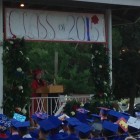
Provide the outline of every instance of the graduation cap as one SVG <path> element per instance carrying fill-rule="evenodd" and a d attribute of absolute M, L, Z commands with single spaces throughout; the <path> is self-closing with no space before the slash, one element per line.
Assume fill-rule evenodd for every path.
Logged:
<path fill-rule="evenodd" d="M 112 110 L 111 110 L 107 113 L 110 115 L 115 117 L 119 119 L 123 117 L 124 118 L 127 120 L 129 119 L 129 116 L 127 115 L 125 115 L 119 112 Z"/>
<path fill-rule="evenodd" d="M 51 116 L 47 119 L 55 126 L 55 128 L 59 127 L 62 123 L 61 119 L 60 121 L 56 116 Z"/>
<path fill-rule="evenodd" d="M 80 113 L 86 114 L 90 112 L 90 111 L 83 108 L 78 108 L 76 111 Z"/>
<path fill-rule="evenodd" d="M 14 128 L 15 126 L 18 130 L 22 131 L 26 131 L 30 125 L 30 122 L 28 121 L 22 122 L 18 121 L 18 122 L 14 124 Z"/>
<path fill-rule="evenodd" d="M 85 135 L 85 136 L 89 135 L 89 134 L 91 131 L 92 130 L 90 126 L 84 123 L 82 123 L 74 128 L 77 130 L 78 130 L 80 136 L 81 135 Z"/>
<path fill-rule="evenodd" d="M 50 120 L 46 119 L 44 120 L 43 120 L 39 122 L 40 128 L 41 130 L 48 131 L 55 128 L 55 126 Z"/>
<path fill-rule="evenodd" d="M 103 125 L 102 123 L 103 127 L 103 129 L 106 130 L 108 130 L 112 132 L 117 132 L 118 130 L 118 125 L 113 123 L 109 121 L 105 121 L 107 120 L 103 121 Z"/>
<path fill-rule="evenodd" d="M 87 122 L 92 123 L 95 121 L 92 119 L 87 119 L 86 118 Z"/>
<path fill-rule="evenodd" d="M 125 112 L 121 112 L 122 114 L 128 116 L 132 116 L 130 114 Z"/>
<path fill-rule="evenodd" d="M 11 122 L 6 115 L 2 114 L 0 114 L 0 130 L 3 131 L 4 131 L 11 126 Z"/>
<path fill-rule="evenodd" d="M 13 118 L 9 121 L 11 121 L 11 126 L 16 127 L 16 123 L 20 122 L 19 121 Z"/>
<path fill-rule="evenodd" d="M 81 122 L 77 119 L 74 117 L 69 118 L 65 119 L 67 120 L 69 125 L 74 127 L 81 124 Z"/>
<path fill-rule="evenodd" d="M 97 114 L 91 114 L 92 117 L 94 121 L 99 120 L 97 121 L 101 121 L 101 116 Z"/>
<path fill-rule="evenodd" d="M 31 118 L 37 122 L 38 122 L 47 118 L 49 116 L 45 113 L 38 112 L 34 114 L 33 114 Z"/>
<path fill-rule="evenodd" d="M 22 114 L 15 113 L 14 114 L 13 118 L 17 120 L 17 121 L 24 122 L 26 120 L 26 116 L 20 115 Z"/>
<path fill-rule="evenodd" d="M 23 122 L 17 121 L 17 123 L 15 123 L 15 127 L 18 128 L 29 127 L 30 126 L 30 122 L 28 121 Z"/>

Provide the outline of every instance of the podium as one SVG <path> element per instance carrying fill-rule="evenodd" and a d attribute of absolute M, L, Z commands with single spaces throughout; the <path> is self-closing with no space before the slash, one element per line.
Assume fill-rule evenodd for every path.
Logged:
<path fill-rule="evenodd" d="M 47 97 L 47 94 L 52 94 L 56 93 L 60 94 L 58 93 L 63 93 L 64 91 L 63 85 L 50 85 L 42 87 L 41 87 L 36 90 L 36 93 L 38 93 L 42 95 L 45 94 Z"/>
<path fill-rule="evenodd" d="M 64 92 L 64 88 L 63 85 L 49 85 L 47 86 L 41 87 L 36 90 L 36 93 L 41 95 L 41 97 L 54 97 L 58 95 L 59 94 L 63 93 Z M 51 99 L 50 98 L 45 98 L 43 102 L 43 106 L 45 111 L 48 112 L 49 112 L 49 108 L 53 109 L 51 108 L 53 107 L 49 105 L 50 103 L 49 99 L 51 100 L 51 104 L 53 104 Z"/>

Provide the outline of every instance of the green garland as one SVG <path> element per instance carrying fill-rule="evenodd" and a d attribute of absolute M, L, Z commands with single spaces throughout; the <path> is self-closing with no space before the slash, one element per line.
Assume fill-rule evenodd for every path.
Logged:
<path fill-rule="evenodd" d="M 22 39 L 17 38 L 13 38 L 15 39 L 7 40 L 4 43 L 3 59 L 4 71 L 4 100 L 3 105 L 4 113 L 7 115 L 12 116 L 15 111 L 24 114 L 25 114 L 29 111 L 26 111 L 30 92 L 29 81 L 29 68 L 30 60 L 27 56 L 27 47 L 25 46 L 25 42 L 23 37 Z"/>

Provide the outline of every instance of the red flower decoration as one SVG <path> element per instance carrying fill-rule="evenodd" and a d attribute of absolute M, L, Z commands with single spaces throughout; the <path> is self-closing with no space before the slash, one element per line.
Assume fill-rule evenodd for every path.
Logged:
<path fill-rule="evenodd" d="M 99 20 L 99 18 L 95 15 L 91 17 L 91 22 L 95 24 L 98 24 Z"/>

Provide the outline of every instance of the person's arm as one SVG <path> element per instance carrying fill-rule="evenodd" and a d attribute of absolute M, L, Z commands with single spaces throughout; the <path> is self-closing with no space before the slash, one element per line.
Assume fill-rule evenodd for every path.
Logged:
<path fill-rule="evenodd" d="M 35 91 L 36 93 L 36 89 L 38 89 L 38 85 L 36 81 L 35 80 L 31 83 L 31 87 L 34 93 Z"/>

